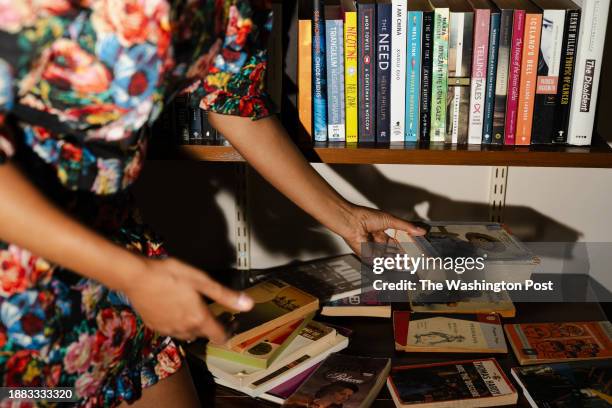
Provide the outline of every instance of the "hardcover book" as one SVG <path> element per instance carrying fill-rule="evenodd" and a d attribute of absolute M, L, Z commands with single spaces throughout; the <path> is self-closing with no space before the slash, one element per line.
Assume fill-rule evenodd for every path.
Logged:
<path fill-rule="evenodd" d="M 325 37 L 326 33 L 325 26 L 323 0 L 313 0 L 312 35 L 312 61 L 313 65 L 312 70 L 312 93 L 313 115 L 313 128 L 315 141 L 323 142 L 327 140 L 327 92 L 326 51 Z"/>
<path fill-rule="evenodd" d="M 345 108 L 346 130 L 346 143 L 358 143 L 358 79 L 357 75 L 358 69 L 358 52 L 357 45 L 358 41 L 357 22 L 357 12 L 352 0 L 345 7 L 344 38 L 345 76 Z"/>
<path fill-rule="evenodd" d="M 275 359 L 293 340 L 310 321 L 315 314 L 312 314 L 304 318 L 296 320 L 265 333 L 245 341 L 232 347 L 228 347 L 209 343 L 206 350 L 208 356 L 221 358 L 243 364 L 259 368 L 267 368 Z"/>
<path fill-rule="evenodd" d="M 570 105 L 572 97 L 572 88 L 575 64 L 576 49 L 580 24 L 581 9 L 568 0 L 568 8 L 566 15 L 565 29 L 563 41 L 564 46 L 562 50 L 562 64 L 560 72 L 560 81 L 557 92 L 557 96 L 558 102 L 556 106 L 553 130 L 553 143 L 565 143 L 567 140 L 567 133 L 570 111 Z"/>
<path fill-rule="evenodd" d="M 312 45 L 312 17 L 310 13 L 306 13 L 305 7 L 300 7 L 299 11 L 300 15 L 298 22 L 298 64 L 297 68 L 298 72 L 298 111 L 301 128 L 300 131 L 302 138 L 309 140 L 312 138 Z"/>
<path fill-rule="evenodd" d="M 447 123 L 446 128 L 447 132 L 445 140 L 447 143 L 460 144 L 467 144 L 467 138 L 469 118 L 470 88 L 470 80 L 472 59 L 474 14 L 467 0 L 448 0 L 450 5 L 449 42 L 448 83 L 449 87 L 448 92 Z"/>
<path fill-rule="evenodd" d="M 516 316 L 516 310 L 514 304 L 506 291 L 495 292 L 491 291 L 474 291 L 466 293 L 454 291 L 446 293 L 447 297 L 444 302 L 440 302 L 439 295 L 424 291 L 418 291 L 410 298 L 410 306 L 412 311 L 418 313 L 441 313 L 452 314 L 456 313 L 467 314 L 485 314 L 496 313 L 505 318 L 511 318 Z M 430 301 L 433 298 L 435 302 Z"/>
<path fill-rule="evenodd" d="M 515 144 L 520 145 L 531 145 L 531 134 L 533 119 L 536 85 L 539 48 L 542 23 L 542 11 L 536 6 L 530 2 L 525 2 L 525 23 L 519 94 L 517 117 L 516 121 Z"/>
<path fill-rule="evenodd" d="M 404 142 L 405 134 L 405 113 L 406 91 L 406 72 L 407 50 L 407 0 L 392 0 L 392 32 L 391 69 L 391 101 L 394 101 L 390 106 L 391 133 L 390 142 Z"/>
<path fill-rule="evenodd" d="M 232 347 L 247 340 L 287 323 L 303 317 L 318 309 L 318 299 L 280 280 L 272 279 L 249 288 L 245 291 L 255 302 L 254 306 L 250 311 L 242 312 L 231 310 L 217 303 L 209 304 L 209 310 L 221 323 L 232 328 L 233 335 L 226 343 L 226 347 Z"/>
<path fill-rule="evenodd" d="M 432 58 L 431 95 L 431 111 L 430 142 L 444 142 L 446 137 L 447 96 L 448 92 L 449 23 L 450 17 L 450 10 L 447 0 L 433 0 L 431 2 L 434 8 L 434 22 Z"/>
<path fill-rule="evenodd" d="M 501 13 L 495 6 L 491 11 L 490 31 L 489 40 L 486 88 L 484 107 L 483 132 L 482 139 L 482 144 L 489 144 L 493 143 L 493 129 L 496 94 L 496 88 L 498 64 L 498 55 L 500 39 Z"/>
<path fill-rule="evenodd" d="M 188 110 L 189 120 L 189 143 L 192 144 L 199 145 L 203 144 L 202 116 L 202 111 L 199 105 L 199 101 L 195 98 L 190 97 L 188 102 L 189 104 Z"/>
<path fill-rule="evenodd" d="M 410 352 L 466 353 L 508 353 L 500 318 L 497 314 L 461 314 L 437 315 L 416 313 L 405 311 L 393 311 L 393 324 L 396 350 Z"/>
<path fill-rule="evenodd" d="M 525 14 L 524 3 L 522 2 L 515 5 L 513 20 L 512 36 L 510 54 L 510 61 L 509 65 L 507 99 L 504 130 L 504 145 L 514 145 L 516 137 L 516 125 L 518 110 L 518 106 L 520 87 L 520 80 L 525 22 Z"/>
<path fill-rule="evenodd" d="M 486 407 L 515 404 L 519 398 L 515 389 L 495 359 L 490 359 L 459 361 L 418 365 L 393 367 L 387 381 L 388 388 L 397 407 L 429 407 L 434 408 L 449 407 Z"/>
<path fill-rule="evenodd" d="M 377 105 L 376 112 L 376 141 L 382 143 L 387 143 L 390 141 L 391 123 L 390 113 L 391 107 L 391 81 L 392 21 L 392 7 L 391 0 L 380 0 L 377 4 L 377 28 L 376 35 L 377 39 L 376 44 L 377 51 L 376 98 Z"/>
<path fill-rule="evenodd" d="M 431 11 L 431 6 L 428 1 L 413 1 L 408 5 L 407 31 L 407 62 L 406 85 L 405 122 L 405 135 L 404 140 L 407 142 L 417 142 L 420 137 L 420 127 L 421 119 L 420 106 L 422 89 L 421 88 L 422 71 L 423 19 L 423 13 Z"/>
<path fill-rule="evenodd" d="M 521 365 L 527 365 L 585 360 L 607 359 L 612 358 L 612 324 L 606 320 L 597 322 L 573 322 L 508 324 L 504 325 L 504 329 L 517 359 Z"/>
<path fill-rule="evenodd" d="M 358 28 L 358 48 L 359 58 L 358 62 L 359 82 L 358 88 L 359 96 L 358 100 L 359 104 L 359 133 L 358 138 L 359 142 L 375 142 L 376 124 L 376 15 L 376 5 L 375 0 L 359 0 L 357 4 Z"/>
<path fill-rule="evenodd" d="M 491 20 L 491 12 L 492 4 L 487 0 L 471 0 L 474 11 L 474 41 L 472 61 L 471 83 L 469 117 L 468 136 L 468 144 L 481 144 L 483 137 L 485 94 L 487 86 L 487 68 L 489 44 L 489 36 Z"/>
<path fill-rule="evenodd" d="M 574 0 L 576 4 L 581 7 L 581 21 L 577 47 L 575 71 L 573 89 L 577 92 L 570 106 L 570 122 L 569 120 L 567 143 L 574 145 L 590 145 L 592 139 L 601 69 L 610 4 L 610 0 Z"/>
<path fill-rule="evenodd" d="M 608 361 L 593 361 L 595 362 L 569 364 L 565 363 L 541 365 L 526 367 L 512 367 L 511 374 L 522 389 L 525 396 L 531 407 L 536 408 L 594 407 L 609 407 L 612 403 L 612 363 Z"/>
<path fill-rule="evenodd" d="M 420 140 L 425 141 L 430 141 L 431 125 L 431 104 L 433 57 L 433 43 L 434 21 L 434 11 L 423 11 L 422 58 L 421 93 L 420 110 Z M 428 1 L 429 7 L 431 6 Z"/>
<path fill-rule="evenodd" d="M 173 116 L 174 128 L 180 144 L 189 144 L 190 140 L 189 123 L 189 93 L 180 93 L 174 98 L 173 107 Z"/>
<path fill-rule="evenodd" d="M 537 83 L 532 131 L 532 144 L 551 144 L 554 118 L 557 102 L 558 83 L 561 66 L 561 54 L 563 46 L 563 39 L 566 10 L 560 7 L 559 2 L 546 0 L 534 0 L 535 4 L 543 10 L 543 20 L 541 34 L 540 50 L 537 76 Z"/>
<path fill-rule="evenodd" d="M 360 357 L 337 354 L 332 354 L 318 368 L 282 406 L 287 407 L 338 406 L 345 408 L 366 408 L 370 406 L 384 384 L 390 368 L 390 360 L 386 358 L 378 358 Z"/>
<path fill-rule="evenodd" d="M 364 285 L 362 281 L 362 264 L 356 256 L 352 254 L 338 256 L 283 266 L 258 273 L 249 279 L 253 283 L 272 278 L 279 279 L 289 284 L 315 296 L 322 301 L 333 301 L 360 294 Z"/>
<path fill-rule="evenodd" d="M 196 356 L 205 358 L 208 368 L 215 378 L 215 383 L 237 390 L 253 397 L 257 397 L 321 362 L 331 353 L 344 349 L 348 344 L 348 338 L 339 334 L 333 329 L 320 323 L 311 321 L 281 354 L 273 364 L 266 369 L 260 369 L 211 356 L 203 356 L 194 351 Z"/>
<path fill-rule="evenodd" d="M 321 314 L 327 316 L 349 316 L 376 317 L 387 318 L 391 317 L 391 306 L 390 302 L 386 300 L 383 292 L 373 290 L 367 292 L 325 303 L 322 306 Z"/>
<path fill-rule="evenodd" d="M 493 121 L 492 144 L 504 144 L 504 140 L 508 91 L 510 63 L 510 59 L 512 44 L 512 39 L 514 12 L 514 2 L 510 0 L 493 0 L 500 10 L 500 20 L 499 41 L 497 61 L 497 68 L 495 90 L 494 110 Z"/>
<path fill-rule="evenodd" d="M 325 12 L 326 48 L 327 86 L 328 102 L 327 100 L 328 116 L 328 141 L 333 142 L 344 142 L 346 138 L 345 135 L 345 106 L 344 83 L 344 43 L 343 45 L 344 34 L 343 12 L 338 0 L 334 1 L 328 0 L 324 8 Z"/>

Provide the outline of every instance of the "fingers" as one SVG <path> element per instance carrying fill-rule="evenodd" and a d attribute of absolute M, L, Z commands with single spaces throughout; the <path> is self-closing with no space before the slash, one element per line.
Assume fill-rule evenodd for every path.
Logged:
<path fill-rule="evenodd" d="M 224 306 L 234 310 L 243 311 L 247 311 L 251 309 L 254 303 L 252 299 L 243 292 L 235 291 L 224 286 L 210 277 L 205 273 L 194 268 L 188 267 L 190 269 L 189 274 L 191 282 L 198 291 L 210 299 Z"/>
<path fill-rule="evenodd" d="M 397 217 L 388 214 L 388 227 L 404 231 L 411 235 L 416 236 L 424 235 L 427 232 L 423 229 L 409 222 Z"/>

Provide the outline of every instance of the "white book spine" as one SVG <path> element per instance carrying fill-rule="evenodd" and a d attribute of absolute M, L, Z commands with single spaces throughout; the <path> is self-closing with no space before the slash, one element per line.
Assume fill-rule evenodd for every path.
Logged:
<path fill-rule="evenodd" d="M 451 22 L 457 24 L 456 33 L 457 33 L 456 54 L 454 72 L 457 73 L 462 73 L 463 57 L 463 40 L 464 24 L 465 22 L 463 13 L 458 13 L 455 19 L 451 17 Z M 459 141 L 458 139 L 459 129 L 460 111 L 461 91 L 460 87 L 455 87 L 453 94 L 453 98 L 452 102 L 454 106 L 449 110 L 453 112 L 451 131 L 451 143 L 456 145 Z"/>
<path fill-rule="evenodd" d="M 567 143 L 574 145 L 587 145 L 591 144 L 594 127 L 598 91 L 606 32 L 610 0 L 573 0 L 582 9 L 574 78 L 573 82 L 574 96 L 571 104 Z"/>
<path fill-rule="evenodd" d="M 405 111 L 406 77 L 407 45 L 407 0 L 392 0 L 392 50 L 391 54 L 392 62 L 390 102 L 391 142 L 403 142 L 405 138 Z"/>
<path fill-rule="evenodd" d="M 484 116 L 485 92 L 487 85 L 487 73 L 488 53 L 491 11 L 484 9 L 480 9 L 475 11 L 474 32 L 474 40 L 471 83 L 469 120 L 468 131 L 468 144 L 481 144 L 482 140 L 484 123 Z"/>

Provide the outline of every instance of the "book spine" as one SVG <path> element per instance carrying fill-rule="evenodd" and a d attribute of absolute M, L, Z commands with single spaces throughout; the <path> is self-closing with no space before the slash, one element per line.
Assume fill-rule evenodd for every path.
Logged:
<path fill-rule="evenodd" d="M 333 142 L 345 141 L 345 110 L 344 85 L 343 20 L 326 20 L 326 42 L 327 50 L 326 54 L 328 94 L 328 141 Z"/>
<path fill-rule="evenodd" d="M 377 30 L 376 34 L 377 38 L 376 46 L 377 50 L 376 115 L 376 141 L 382 143 L 388 143 L 390 139 L 391 124 L 390 113 L 391 87 L 391 51 L 392 7 L 391 3 L 377 3 Z"/>
<path fill-rule="evenodd" d="M 489 42 L 489 37 L 491 18 L 491 11 L 488 9 L 475 9 L 474 41 L 471 84 L 469 125 L 468 132 L 468 144 L 481 144 L 484 124 L 484 108 L 485 96 L 487 85 L 487 69 Z"/>
<path fill-rule="evenodd" d="M 358 96 L 357 61 L 358 61 L 357 38 L 357 14 L 355 11 L 345 12 L 344 35 L 345 78 L 345 109 L 346 131 L 346 139 L 347 143 L 357 143 L 358 139 L 358 106 L 357 102 Z"/>
<path fill-rule="evenodd" d="M 391 89 L 391 117 L 391 142 L 403 142 L 405 137 L 405 109 L 406 87 L 407 21 L 407 0 L 392 0 L 392 50 L 391 54 L 392 62 Z"/>
<path fill-rule="evenodd" d="M 325 22 L 323 18 L 323 7 L 322 0 L 313 0 L 313 17 L 312 28 L 313 26 L 312 41 L 313 46 L 312 55 L 313 65 L 312 69 L 313 73 L 313 96 L 312 100 L 313 106 L 313 123 L 314 137 L 315 141 L 323 142 L 327 140 L 327 98 L 326 71 Z"/>
<path fill-rule="evenodd" d="M 375 28 L 376 20 L 375 16 L 376 12 L 376 4 L 358 3 L 358 33 L 359 39 L 358 43 L 359 57 L 358 63 L 359 77 L 359 84 L 358 88 L 359 96 L 359 134 L 358 136 L 359 142 L 376 142 L 375 133 L 376 115 L 375 111 L 376 105 L 375 91 L 376 87 L 376 70 L 375 63 L 376 59 L 375 44 L 376 32 Z"/>
<path fill-rule="evenodd" d="M 556 108 L 553 131 L 553 143 L 565 143 L 567 139 L 567 132 L 569 120 L 570 106 L 572 95 L 572 85 L 574 73 L 576 48 L 580 23 L 580 9 L 576 10 L 568 10 L 566 14 L 566 19 L 564 39 L 564 51 L 562 57 L 562 67 L 560 73 L 560 82 L 557 95 L 558 101 Z"/>
<path fill-rule="evenodd" d="M 215 128 L 210 125 L 208 118 L 209 112 L 201 109 L 201 117 L 202 135 L 203 143 L 209 144 L 215 142 L 218 138 L 217 132 Z"/>
<path fill-rule="evenodd" d="M 546 24 L 542 32 L 542 39 L 540 47 L 540 60 L 538 66 L 538 73 L 536 89 L 534 114 L 532 128 L 532 144 L 547 144 L 552 143 L 552 137 L 554 117 L 557 101 L 558 80 L 561 63 L 561 58 L 566 11 L 564 10 L 550 10 L 546 9 L 543 14 Z"/>
<path fill-rule="evenodd" d="M 467 139 L 469 119 L 470 84 L 473 38 L 473 13 L 463 13 L 451 13 L 450 23 L 449 50 L 449 92 L 447 112 L 447 129 L 446 142 L 457 144 L 467 144 Z"/>
<path fill-rule="evenodd" d="M 202 119 L 201 110 L 199 106 L 195 100 L 190 100 L 189 105 L 189 140 L 190 144 L 202 144 L 203 140 L 202 133 Z"/>
<path fill-rule="evenodd" d="M 282 36 L 276 35 L 269 35 L 266 53 L 267 62 L 265 78 L 266 80 L 266 90 L 272 103 L 271 113 L 281 113 L 282 101 L 282 85 L 284 73 L 283 64 L 283 41 Z M 282 2 L 274 0 L 272 2 L 272 32 L 283 32 L 283 21 Z"/>
<path fill-rule="evenodd" d="M 188 94 L 180 94 L 175 97 L 174 104 L 174 126 L 176 134 L 178 138 L 179 143 L 184 144 L 189 144 L 190 140 L 189 123 L 189 117 Z"/>
<path fill-rule="evenodd" d="M 518 109 L 518 103 L 520 88 L 520 79 L 523 43 L 524 32 L 525 28 L 525 10 L 514 10 L 514 16 L 512 34 L 512 44 L 510 56 L 510 66 L 508 80 L 508 97 L 506 109 L 505 125 L 504 140 L 504 144 L 509 145 L 515 145 L 516 120 Z"/>
<path fill-rule="evenodd" d="M 495 95 L 498 59 L 498 53 L 500 33 L 500 22 L 501 18 L 500 13 L 491 13 L 488 57 L 486 80 L 486 91 L 484 103 L 484 110 L 482 141 L 483 144 L 492 144 L 494 110 L 495 104 Z"/>
<path fill-rule="evenodd" d="M 430 142 L 444 142 L 446 133 L 446 111 L 448 84 L 448 41 L 450 13 L 448 8 L 436 8 L 434 14 L 434 19 L 432 75 L 431 110 L 431 119 Z"/>
<path fill-rule="evenodd" d="M 312 139 L 312 54 L 313 50 L 312 45 L 312 21 L 303 19 L 298 22 L 298 79 L 298 111 L 301 128 L 300 132 L 306 139 Z"/>
<path fill-rule="evenodd" d="M 420 114 L 419 109 L 421 89 L 421 63 L 422 27 L 423 12 L 419 11 L 408 11 L 408 18 L 407 67 L 406 80 L 405 139 L 406 142 L 416 142 L 419 138 L 419 134 Z"/>
<path fill-rule="evenodd" d="M 594 128 L 597 99 L 608 17 L 610 5 L 610 0 L 579 0 L 575 2 L 582 7 L 582 16 L 576 62 L 576 70 L 573 87 L 577 94 L 570 106 L 570 119 L 568 129 L 568 143 L 574 145 L 590 145 Z"/>
<path fill-rule="evenodd" d="M 505 9 L 501 13 L 497 71 L 496 76 L 495 95 L 492 144 L 504 144 L 505 119 L 508 91 L 508 78 L 510 66 L 510 55 L 512 43 L 513 10 Z"/>
<path fill-rule="evenodd" d="M 420 139 L 423 141 L 430 141 L 431 117 L 431 94 L 432 88 L 431 84 L 432 68 L 433 44 L 434 20 L 434 11 L 423 12 L 423 35 L 421 60 L 422 62 L 421 89 L 420 112 Z"/>
<path fill-rule="evenodd" d="M 521 72 L 519 98 L 516 126 L 516 145 L 529 145 L 531 142 L 531 134 L 534 108 L 536 84 L 537 80 L 537 70 L 542 21 L 542 13 L 531 13 L 526 15 Z"/>

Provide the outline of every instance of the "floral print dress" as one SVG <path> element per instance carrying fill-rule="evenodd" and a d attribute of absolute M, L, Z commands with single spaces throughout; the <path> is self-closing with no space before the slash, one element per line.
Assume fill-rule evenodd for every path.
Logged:
<path fill-rule="evenodd" d="M 202 109 L 225 114 L 260 118 L 269 115 L 271 105 L 264 88 L 266 61 L 265 45 L 271 24 L 271 4 L 265 0 L 181 0 L 170 3 L 165 0 L 0 0 L 0 165 L 13 159 L 34 183 L 55 204 L 115 242 L 147 257 L 165 257 L 162 242 L 142 224 L 131 202 L 129 188 L 141 172 L 148 138 L 142 128 L 153 122 L 169 99 L 184 88 L 199 96 Z M 124 296 L 39 257 L 15 245 L 0 241 L 0 382 L 2 386 L 74 386 L 81 407 L 110 407 L 139 399 L 142 389 L 176 372 L 182 364 L 178 346 L 171 339 L 160 336 L 145 327 Z M 4 400 L 0 406 L 33 406 L 29 403 L 11 404 Z"/>

